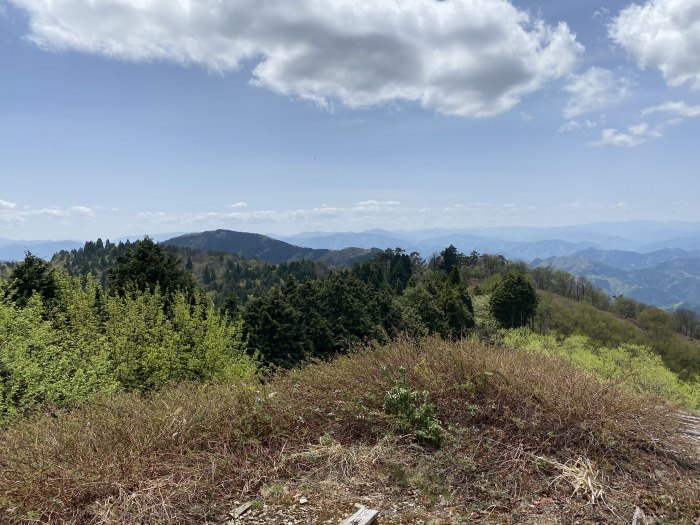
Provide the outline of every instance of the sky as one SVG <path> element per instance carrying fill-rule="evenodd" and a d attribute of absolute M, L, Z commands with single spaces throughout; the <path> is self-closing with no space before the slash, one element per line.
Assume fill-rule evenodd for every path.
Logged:
<path fill-rule="evenodd" d="M 638 219 L 699 221 L 700 107 L 700 0 L 651 0 L 634 4 L 615 1 L 389 0 L 0 0 L 0 237 L 14 239 L 94 239 L 146 233 L 200 231 L 218 228 L 287 235 L 304 231 L 346 231 L 499 226 L 549 226 Z"/>

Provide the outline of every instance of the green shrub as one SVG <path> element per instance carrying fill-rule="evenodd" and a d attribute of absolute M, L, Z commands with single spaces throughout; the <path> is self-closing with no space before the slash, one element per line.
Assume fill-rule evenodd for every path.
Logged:
<path fill-rule="evenodd" d="M 385 411 L 396 418 L 397 429 L 402 432 L 412 432 L 420 443 L 431 445 L 440 445 L 443 435 L 443 430 L 434 413 L 434 407 L 430 400 L 429 392 L 425 391 L 421 392 L 411 389 L 406 380 L 406 368 L 400 368 L 400 377 L 397 381 L 385 367 L 384 371 L 391 386 L 390 390 L 385 394 L 384 405 Z"/>
<path fill-rule="evenodd" d="M 157 289 L 124 296 L 105 296 L 91 277 L 84 283 L 63 273 L 55 275 L 56 295 L 50 306 L 36 292 L 23 307 L 15 303 L 7 287 L 0 288 L 0 427 L 16 418 L 47 406 L 68 407 L 99 395 L 108 395 L 120 390 L 150 391 L 175 382 L 203 380 L 229 381 L 253 376 L 257 370 L 256 360 L 247 355 L 240 324 L 233 324 L 219 314 L 211 301 L 203 296 L 188 297 L 180 291 L 172 295 L 166 309 L 166 299 Z"/>

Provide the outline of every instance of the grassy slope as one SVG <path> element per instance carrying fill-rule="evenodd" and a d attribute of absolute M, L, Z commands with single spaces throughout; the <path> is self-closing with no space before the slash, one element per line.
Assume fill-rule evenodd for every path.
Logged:
<path fill-rule="evenodd" d="M 181 385 L 146 398 L 125 394 L 66 413 L 41 416 L 14 425 L 0 436 L 0 522 L 31 518 L 43 523 L 223 523 L 237 500 L 254 499 L 276 508 L 302 512 L 295 503 L 301 495 L 311 500 L 302 523 L 334 523 L 352 511 L 352 504 L 360 500 L 382 510 L 382 524 L 417 523 L 455 524 L 477 519 L 482 523 L 628 523 L 637 504 L 657 523 L 690 523 L 700 515 L 700 470 L 689 465 L 688 446 L 675 431 L 675 406 L 633 393 L 618 383 L 601 384 L 560 359 L 470 342 L 448 343 L 433 339 L 419 344 L 403 341 L 296 370 L 267 381 L 234 385 Z M 441 448 L 420 447 L 409 431 L 398 432 L 395 420 L 382 409 L 389 385 L 384 366 L 396 376 L 403 366 L 412 389 L 429 391 L 445 433 Z"/>

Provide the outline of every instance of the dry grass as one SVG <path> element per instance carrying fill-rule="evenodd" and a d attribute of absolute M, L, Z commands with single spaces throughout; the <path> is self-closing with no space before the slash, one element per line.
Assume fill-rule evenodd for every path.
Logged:
<path fill-rule="evenodd" d="M 0 522 L 159 523 L 222 522 L 234 499 L 256 497 L 262 488 L 280 481 L 326 487 L 330 484 L 417 495 L 432 501 L 444 498 L 466 513 L 485 508 L 496 518 L 532 506 L 534 501 L 550 498 L 554 509 L 569 517 L 592 512 L 614 517 L 616 511 L 640 504 L 648 514 L 679 520 L 700 511 L 692 502 L 700 500 L 697 483 L 670 450 L 684 450 L 675 431 L 674 406 L 633 393 L 618 383 L 601 384 L 560 360 L 468 342 L 450 343 L 431 338 L 421 344 L 405 341 L 360 351 L 327 363 L 316 363 L 261 384 L 217 385 L 182 385 L 146 398 L 123 394 L 64 413 L 47 414 L 18 423 L 0 435 Z M 382 368 L 395 372 L 405 367 L 411 388 L 428 391 L 447 434 L 440 449 L 419 448 L 409 436 L 395 436 L 393 422 L 383 411 L 384 396 L 389 387 Z M 672 504 L 653 498 L 662 493 L 673 494 Z"/>

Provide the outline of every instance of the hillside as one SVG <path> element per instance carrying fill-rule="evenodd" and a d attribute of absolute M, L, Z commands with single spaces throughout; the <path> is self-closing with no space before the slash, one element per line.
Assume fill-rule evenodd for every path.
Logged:
<path fill-rule="evenodd" d="M 372 257 L 378 250 L 359 248 L 346 248 L 338 250 L 303 248 L 259 234 L 221 230 L 187 234 L 164 241 L 164 245 L 199 249 L 205 251 L 223 252 L 277 264 L 301 260 L 317 261 L 335 267 L 345 268 Z"/>
<path fill-rule="evenodd" d="M 548 267 L 587 277 L 591 282 L 611 295 L 625 295 L 643 303 L 669 309 L 684 307 L 700 311 L 700 257 L 695 256 L 695 252 L 673 249 L 644 254 L 622 251 L 585 250 L 566 257 L 555 257 L 533 261 L 532 267 Z"/>

